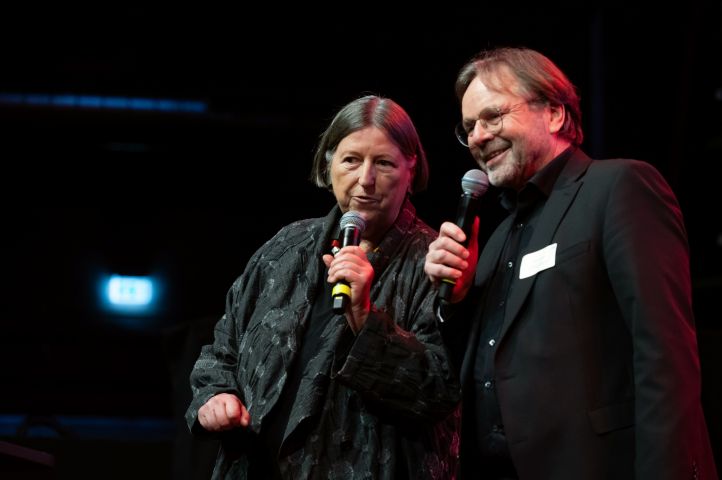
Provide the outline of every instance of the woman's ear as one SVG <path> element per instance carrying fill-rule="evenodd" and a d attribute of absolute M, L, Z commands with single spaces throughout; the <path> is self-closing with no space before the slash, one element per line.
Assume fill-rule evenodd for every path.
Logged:
<path fill-rule="evenodd" d="M 407 187 L 407 195 L 411 195 L 413 192 L 413 187 L 417 170 L 417 156 L 413 155 L 409 160 L 410 166 L 410 178 L 409 183 Z"/>

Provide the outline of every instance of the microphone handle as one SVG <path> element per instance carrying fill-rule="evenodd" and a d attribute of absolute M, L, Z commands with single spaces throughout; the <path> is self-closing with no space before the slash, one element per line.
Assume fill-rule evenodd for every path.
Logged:
<path fill-rule="evenodd" d="M 349 284 L 345 281 L 341 280 L 335 284 L 332 291 L 332 309 L 335 314 L 344 314 L 350 300 L 350 296 L 351 292 Z"/>
<path fill-rule="evenodd" d="M 335 314 L 344 314 L 350 301 L 351 291 L 349 284 L 343 280 L 339 280 L 334 286 L 332 290 L 332 309 Z M 361 234 L 361 229 L 354 227 L 346 227 L 342 233 L 342 247 L 349 246 L 357 246 L 360 244 Z"/>
<path fill-rule="evenodd" d="M 461 196 L 457 210 L 456 225 L 460 227 L 464 232 L 467 238 L 461 245 L 467 246 L 477 209 L 479 197 L 475 197 L 464 192 Z M 438 298 L 443 301 L 447 302 L 450 300 L 456 281 L 451 279 L 442 279 L 438 292 Z"/>
<path fill-rule="evenodd" d="M 453 290 L 456 283 L 454 280 L 446 279 L 442 279 L 439 288 L 438 293 L 438 297 L 441 301 L 448 302 L 450 300 Z"/>
<path fill-rule="evenodd" d="M 457 210 L 456 225 L 460 227 L 464 232 L 467 238 L 463 245 L 466 246 L 468 242 L 468 237 L 470 236 L 479 201 L 479 198 L 468 194 L 462 194 Z"/>

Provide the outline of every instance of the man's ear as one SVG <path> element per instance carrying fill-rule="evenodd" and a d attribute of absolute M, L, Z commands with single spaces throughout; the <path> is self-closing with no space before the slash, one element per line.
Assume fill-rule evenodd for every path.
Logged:
<path fill-rule="evenodd" d="M 558 105 L 548 105 L 550 115 L 549 122 L 549 133 L 555 134 L 559 132 L 563 126 L 565 122 L 566 116 L 566 110 L 564 106 L 560 104 Z"/>

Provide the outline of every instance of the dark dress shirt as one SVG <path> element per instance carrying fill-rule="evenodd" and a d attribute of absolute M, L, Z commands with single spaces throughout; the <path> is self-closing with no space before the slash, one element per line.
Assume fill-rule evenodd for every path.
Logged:
<path fill-rule="evenodd" d="M 515 218 L 498 263 L 488 293 L 481 320 L 481 327 L 476 350 L 476 360 L 473 366 L 474 388 L 468 392 L 474 394 L 464 414 L 473 416 L 481 471 L 493 478 L 515 478 L 516 474 L 509 452 L 495 388 L 494 354 L 497 341 L 505 314 L 506 300 L 510 295 L 519 276 L 519 264 L 526 250 L 543 206 L 569 155 L 569 151 L 565 151 L 533 176 L 520 191 L 506 190 L 500 196 L 501 204 Z"/>

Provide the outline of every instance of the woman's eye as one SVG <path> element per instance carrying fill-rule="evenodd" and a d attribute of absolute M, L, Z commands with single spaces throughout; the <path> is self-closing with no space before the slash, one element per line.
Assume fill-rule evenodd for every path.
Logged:
<path fill-rule="evenodd" d="M 377 162 L 378 164 L 378 165 L 386 167 L 394 167 L 395 165 L 395 163 L 393 161 L 389 160 L 384 160 L 382 159 Z"/>

